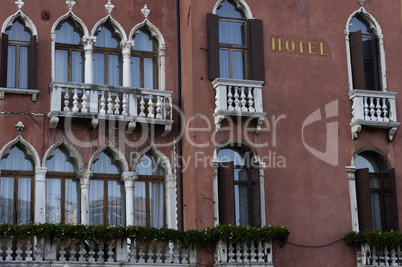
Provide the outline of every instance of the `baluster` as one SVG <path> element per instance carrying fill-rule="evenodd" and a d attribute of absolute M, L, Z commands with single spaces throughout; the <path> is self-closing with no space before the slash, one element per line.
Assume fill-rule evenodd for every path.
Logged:
<path fill-rule="evenodd" d="M 66 261 L 66 256 L 65 258 L 66 252 L 66 248 L 65 243 L 64 241 L 60 241 L 60 252 L 59 252 L 60 254 L 59 261 Z"/>
<path fill-rule="evenodd" d="M 13 253 L 12 248 L 12 236 L 11 238 L 7 240 L 6 258 L 5 260 L 7 261 L 11 261 L 12 259 L 12 258 L 11 254 Z"/>
<path fill-rule="evenodd" d="M 78 106 L 78 89 L 74 89 L 73 101 L 73 105 L 72 112 L 76 113 L 77 112 L 79 111 Z"/>
<path fill-rule="evenodd" d="M 153 108 L 154 110 L 153 105 L 154 107 L 153 100 L 153 96 L 151 95 L 149 95 L 148 108 L 148 116 L 146 117 L 150 118 L 154 118 L 154 112 Z"/>
<path fill-rule="evenodd" d="M 257 261 L 256 255 L 257 257 L 256 249 L 255 244 L 254 246 L 255 241 L 250 241 L 251 244 L 250 249 L 250 255 L 251 257 L 250 262 L 254 263 L 258 262 Z"/>
<path fill-rule="evenodd" d="M 235 261 L 234 257 L 235 257 L 233 244 L 230 240 L 229 242 L 228 251 L 228 262 L 231 263 L 235 263 Z"/>
<path fill-rule="evenodd" d="M 75 261 L 78 259 L 75 256 L 76 253 L 75 248 L 74 239 L 70 239 L 70 244 L 68 248 L 66 250 L 66 254 L 68 255 L 67 260 L 70 261 Z"/>
<path fill-rule="evenodd" d="M 368 101 L 368 97 L 364 97 L 363 100 L 364 98 L 364 119 L 366 120 L 370 120 L 369 114 L 368 103 L 369 99 Z"/>
<path fill-rule="evenodd" d="M 113 113 L 113 105 L 112 100 L 113 102 L 112 95 L 112 94 L 109 90 L 108 95 L 108 97 L 107 102 L 108 100 L 107 108 L 108 106 L 107 114 L 112 115 Z"/>
<path fill-rule="evenodd" d="M 145 111 L 145 104 L 144 97 L 145 96 L 141 95 L 140 106 L 140 112 L 139 116 L 141 117 L 145 117 L 146 115 L 144 111 Z"/>
<path fill-rule="evenodd" d="M 119 93 L 116 93 L 115 104 L 115 109 L 114 114 L 116 115 L 120 115 L 120 102 Z"/>
<path fill-rule="evenodd" d="M 108 245 L 108 255 L 107 262 L 114 262 L 114 259 L 113 246 L 112 242 L 109 242 Z"/>
<path fill-rule="evenodd" d="M 388 250 L 387 246 L 385 246 L 384 249 L 383 261 L 381 261 L 385 264 L 383 265 L 388 265 L 388 264 L 391 259 L 390 255 L 391 251 Z"/>
<path fill-rule="evenodd" d="M 20 239 L 17 239 L 17 241 L 16 248 L 17 248 L 15 252 L 16 254 L 15 260 L 18 261 L 22 261 L 22 244 Z"/>
<path fill-rule="evenodd" d="M 173 263 L 173 253 L 172 248 L 173 244 L 170 242 L 169 242 L 167 247 L 165 251 L 165 263 Z"/>
<path fill-rule="evenodd" d="M 189 254 L 190 248 L 184 249 L 182 246 L 181 251 L 181 256 L 182 260 L 181 263 L 184 264 L 188 264 L 189 262 Z"/>
<path fill-rule="evenodd" d="M 64 110 L 65 112 L 69 112 L 70 111 L 69 104 L 69 98 L 68 89 L 66 89 L 66 92 L 64 96 Z"/>
<path fill-rule="evenodd" d="M 374 118 L 375 112 L 374 97 L 370 97 L 370 119 L 371 121 L 375 121 L 375 116 Z"/>
<path fill-rule="evenodd" d="M 87 94 L 86 90 L 83 90 L 82 101 L 81 106 L 82 104 L 81 112 L 84 113 L 88 113 L 87 104 L 88 106 L 87 99 Z"/>
<path fill-rule="evenodd" d="M 105 243 L 101 241 L 99 241 L 98 248 L 98 253 L 97 251 L 98 256 L 97 261 L 99 262 L 103 262 L 105 261 L 104 256 L 105 255 L 104 251 L 106 246 L 102 245 Z"/>
<path fill-rule="evenodd" d="M 388 112 L 387 99 L 385 98 L 382 99 L 382 105 L 383 103 L 382 107 L 383 113 L 383 119 L 385 122 L 389 122 Z"/>
<path fill-rule="evenodd" d="M 161 106 L 162 108 L 162 103 L 161 96 L 157 96 L 156 111 L 156 119 L 162 119 L 162 115 L 161 113 L 162 109 Z"/>
<path fill-rule="evenodd" d="M 37 241 L 35 253 L 36 257 L 35 255 L 35 260 L 37 261 L 41 261 L 43 260 L 44 244 L 44 239 L 38 239 Z"/>
<path fill-rule="evenodd" d="M 228 107 L 228 111 L 234 111 L 233 102 L 232 86 L 228 86 L 227 89 L 228 87 L 228 92 L 227 96 L 228 100 L 227 99 Z"/>
<path fill-rule="evenodd" d="M 376 98 L 376 109 L 377 121 L 383 121 L 383 117 L 381 116 L 382 110 L 381 103 L 380 105 L 381 98 Z"/>
<path fill-rule="evenodd" d="M 166 97 L 164 100 L 165 117 L 166 120 L 171 119 L 171 107 L 169 98 Z"/>
<path fill-rule="evenodd" d="M 242 256 L 240 242 L 237 242 L 236 247 L 236 263 L 241 263 L 242 261 Z"/>
<path fill-rule="evenodd" d="M 26 249 L 26 254 L 25 261 L 33 261 L 33 254 L 31 240 L 29 239 L 27 240 Z M 2 256 L 1 256 L 2 254 L 1 249 L 0 247 L 0 261 L 2 260 Z M 0 245 L 1 247 L 1 242 Z"/>
<path fill-rule="evenodd" d="M 265 262 L 264 257 L 264 251 L 263 244 L 260 240 L 258 243 L 258 255 L 257 253 L 258 259 L 258 263 L 263 263 Z"/>
<path fill-rule="evenodd" d="M 90 241 L 89 248 L 88 256 L 89 255 L 88 261 L 91 262 L 95 262 L 95 241 Z"/>
<path fill-rule="evenodd" d="M 85 256 L 86 252 L 85 247 L 85 241 L 81 240 L 83 241 L 80 241 L 79 246 L 80 250 L 79 251 L 79 256 L 78 261 L 85 261 Z"/>
<path fill-rule="evenodd" d="M 243 242 L 241 243 L 243 258 L 242 256 L 243 261 L 241 262 L 245 263 L 249 261 L 249 259 L 248 261 L 250 255 L 248 245 L 247 247 L 247 242 Z"/>
<path fill-rule="evenodd" d="M 177 244 L 174 244 L 174 256 L 173 254 L 174 259 L 174 263 L 180 263 L 180 259 L 179 248 Z"/>
<path fill-rule="evenodd" d="M 99 114 L 106 114 L 105 108 L 106 104 L 105 93 L 103 90 L 101 94 L 100 105 L 100 109 Z"/>
<path fill-rule="evenodd" d="M 357 266 L 361 266 L 363 265 L 362 260 L 362 245 L 358 246 L 356 246 L 356 256 Z"/>
<path fill-rule="evenodd" d="M 265 249 L 265 253 L 266 261 L 268 264 L 271 263 L 273 263 L 273 257 L 272 248 L 272 244 L 270 243 L 265 243 L 264 245 Z"/>
<path fill-rule="evenodd" d="M 240 111 L 241 109 L 239 105 L 240 102 L 239 97 L 238 91 L 238 87 L 236 87 L 234 88 L 235 92 L 234 96 L 235 100 L 234 99 L 235 107 L 235 111 Z"/>
<path fill-rule="evenodd" d="M 129 262 L 136 262 L 136 250 L 135 243 L 134 239 L 131 239 L 130 241 L 131 247 L 130 245 L 129 258 Z"/>
<path fill-rule="evenodd" d="M 247 95 L 248 103 L 248 111 L 251 112 L 255 112 L 253 97 L 252 92 L 253 88 L 251 87 L 249 87 L 248 90 L 248 97 Z"/>
<path fill-rule="evenodd" d="M 143 242 L 139 243 L 139 250 L 138 257 L 139 255 L 138 263 L 145 263 L 145 258 L 144 260 L 145 254 L 145 247 L 143 243 L 141 243 Z M 137 243 L 138 245 L 138 242 Z"/>
<path fill-rule="evenodd" d="M 126 116 L 127 114 L 128 102 L 127 97 L 128 99 L 127 93 L 125 93 L 123 94 L 122 109 L 122 115 Z"/>
<path fill-rule="evenodd" d="M 397 253 L 395 249 L 391 249 L 391 254 L 390 252 L 391 258 L 390 256 L 391 262 L 391 266 L 398 266 L 397 261 Z"/>
<path fill-rule="evenodd" d="M 156 254 L 155 254 L 156 256 L 155 263 L 162 263 L 162 248 L 161 243 L 162 242 L 158 241 L 156 243 Z"/>
<path fill-rule="evenodd" d="M 371 252 L 372 258 L 372 265 L 376 266 L 380 265 L 378 263 L 378 250 L 374 248 L 376 247 L 374 245 L 372 248 L 371 246 L 371 250 L 372 254 Z"/>
<path fill-rule="evenodd" d="M 243 112 L 247 112 L 248 111 L 248 107 L 247 109 L 246 105 L 247 104 L 245 92 L 245 87 L 241 87 L 241 109 Z"/>

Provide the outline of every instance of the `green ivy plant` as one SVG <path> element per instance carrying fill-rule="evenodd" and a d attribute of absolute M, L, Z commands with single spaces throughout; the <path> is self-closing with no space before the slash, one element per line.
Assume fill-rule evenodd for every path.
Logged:
<path fill-rule="evenodd" d="M 149 242 L 156 240 L 175 243 L 179 242 L 186 248 L 198 244 L 202 246 L 219 241 L 223 241 L 228 240 L 234 243 L 248 240 L 252 240 L 264 242 L 271 242 L 278 241 L 281 248 L 287 243 L 289 233 L 288 229 L 282 226 L 267 226 L 260 228 L 248 226 L 226 225 L 221 225 L 207 228 L 201 231 L 193 230 L 182 231 L 168 228 L 160 228 L 137 226 L 130 226 L 126 227 L 120 226 L 96 225 L 72 225 L 68 224 L 30 223 L 26 225 L 0 224 L 0 238 L 4 239 L 14 237 L 25 239 L 35 236 L 40 239 L 44 238 L 53 241 L 58 240 L 65 241 L 69 239 L 101 240 L 106 241 L 110 241 L 114 239 L 120 239 L 129 238 L 141 242 Z"/>
<path fill-rule="evenodd" d="M 398 231 L 391 231 L 387 232 L 385 231 L 376 230 L 372 231 L 357 232 L 353 231 L 346 234 L 345 237 L 346 244 L 351 245 L 358 245 L 366 243 L 371 246 L 389 246 L 393 249 L 396 249 L 402 245 L 402 232 Z"/>

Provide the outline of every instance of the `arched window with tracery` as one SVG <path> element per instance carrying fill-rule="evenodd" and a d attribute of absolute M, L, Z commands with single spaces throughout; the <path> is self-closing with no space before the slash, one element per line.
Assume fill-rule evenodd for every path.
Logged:
<path fill-rule="evenodd" d="M 67 152 L 64 148 L 60 147 L 54 151 L 52 156 L 47 159 L 46 164 L 47 169 L 46 190 L 46 223 L 57 223 L 76 224 L 80 223 L 80 182 L 76 175 L 77 168 L 76 164 L 69 156 Z"/>
<path fill-rule="evenodd" d="M 0 163 L 1 167 L 0 188 L 0 223 L 21 224 L 27 224 L 33 220 L 33 187 L 34 169 L 33 160 L 28 155 L 24 149 L 18 145 L 15 145 L 4 158 L 2 158 Z"/>
<path fill-rule="evenodd" d="M 90 205 L 90 209 L 89 214 L 90 218 L 89 223 L 96 225 L 102 224 L 115 225 L 126 225 L 125 210 L 125 194 L 124 183 L 121 179 L 121 168 L 120 166 L 109 151 L 104 151 L 99 155 L 99 159 L 94 162 L 92 168 L 93 172 L 93 176 L 90 181 L 90 195 L 89 199 Z"/>

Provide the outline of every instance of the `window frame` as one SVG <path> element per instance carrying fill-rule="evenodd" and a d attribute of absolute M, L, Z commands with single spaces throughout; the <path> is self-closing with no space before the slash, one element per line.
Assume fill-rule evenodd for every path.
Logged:
<path fill-rule="evenodd" d="M 158 53 L 154 51 L 147 51 L 135 50 L 131 50 L 131 56 L 130 61 L 134 57 L 140 58 L 140 88 L 144 88 L 144 76 L 145 78 L 144 72 L 145 74 L 144 67 L 144 59 L 147 58 L 151 58 L 153 61 L 153 80 L 154 88 L 146 88 L 147 89 L 159 89 L 158 78 L 159 76 L 157 64 L 158 57 Z M 134 80 L 132 76 L 132 80 Z"/>
<path fill-rule="evenodd" d="M 72 59 L 72 55 L 73 51 L 76 52 L 80 52 L 82 57 L 83 62 L 81 63 L 83 64 L 82 71 L 82 83 L 84 83 L 85 75 L 85 57 L 84 50 L 82 45 L 76 45 L 61 43 L 55 43 L 55 53 L 57 53 L 57 51 L 68 51 L 68 67 L 67 65 L 68 71 L 68 75 L 67 82 L 72 82 L 72 66 L 73 68 Z M 58 67 L 57 65 L 56 68 Z"/>

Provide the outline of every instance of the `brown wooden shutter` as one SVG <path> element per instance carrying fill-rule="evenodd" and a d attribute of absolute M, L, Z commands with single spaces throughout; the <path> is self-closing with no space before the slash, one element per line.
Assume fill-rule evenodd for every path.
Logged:
<path fill-rule="evenodd" d="M 219 224 L 235 224 L 235 210 L 234 187 L 234 162 L 224 162 L 219 166 L 218 171 L 218 184 L 219 206 Z"/>
<path fill-rule="evenodd" d="M 1 50 L 0 73 L 0 87 L 7 87 L 7 78 L 8 50 L 8 35 L 4 33 L 2 33 L 1 46 Z"/>
<path fill-rule="evenodd" d="M 354 32 L 350 33 L 350 44 L 351 62 L 352 68 L 353 84 L 353 88 L 356 89 L 366 89 L 365 83 L 364 70 L 363 48 L 362 39 L 362 35 L 361 31 L 356 31 L 358 32 Z"/>
<path fill-rule="evenodd" d="M 257 168 L 252 168 L 250 169 L 251 173 L 252 191 L 252 216 L 253 222 L 252 220 L 252 225 L 256 227 L 261 227 L 261 207 L 260 202 L 261 204 L 260 195 L 260 188 L 259 169 Z"/>
<path fill-rule="evenodd" d="M 397 199 L 396 192 L 395 169 L 391 169 L 384 173 L 384 188 L 386 192 L 385 194 L 385 207 L 386 224 L 387 228 L 382 230 L 388 230 L 386 231 L 395 230 L 399 230 Z M 388 190 L 389 193 L 387 193 Z"/>
<path fill-rule="evenodd" d="M 219 20 L 217 15 L 208 13 L 207 16 L 207 25 L 208 47 L 208 76 L 210 80 L 213 80 L 219 77 L 220 77 L 219 62 Z"/>
<path fill-rule="evenodd" d="M 264 53 L 263 36 L 263 27 L 262 20 L 250 19 L 252 20 L 248 20 L 249 44 L 249 64 L 250 68 L 249 73 L 249 79 L 252 80 L 265 81 Z"/>
<path fill-rule="evenodd" d="M 372 42 L 372 51 L 373 63 L 374 71 L 373 69 L 374 77 L 374 89 L 378 91 L 381 90 L 380 87 L 379 67 L 378 52 L 378 41 L 377 37 L 373 34 L 371 34 Z"/>
<path fill-rule="evenodd" d="M 36 80 L 37 82 L 37 47 L 36 36 L 32 36 L 30 39 L 29 54 L 29 59 L 28 88 L 31 89 L 36 89 L 37 87 Z"/>
<path fill-rule="evenodd" d="M 360 231 L 373 230 L 372 219 L 371 197 L 370 190 L 370 186 L 369 169 L 357 169 L 355 175 L 356 183 L 357 203 L 358 207 L 359 227 Z"/>

